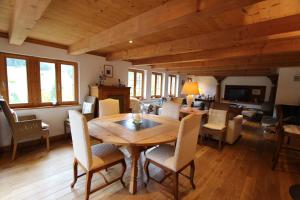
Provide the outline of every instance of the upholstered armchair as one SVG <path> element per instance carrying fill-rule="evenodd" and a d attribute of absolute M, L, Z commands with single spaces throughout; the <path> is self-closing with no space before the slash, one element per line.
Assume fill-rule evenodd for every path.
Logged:
<path fill-rule="evenodd" d="M 92 96 L 86 96 L 82 104 L 82 106 L 80 110 L 78 111 L 83 115 L 84 115 L 87 121 L 88 121 L 94 118 L 95 116 L 95 115 L 96 97 Z M 69 116 L 64 122 L 64 128 L 65 138 L 67 138 L 68 130 L 70 130 L 70 125 Z"/>
<path fill-rule="evenodd" d="M 242 131 L 242 127 L 243 117 L 242 115 L 238 115 L 232 118 L 232 119 L 228 121 L 228 124 L 226 136 L 226 143 L 231 144 L 235 143 L 235 142 L 240 136 Z"/>
<path fill-rule="evenodd" d="M 11 109 L 10 108 L 8 104 L 5 100 L 0 100 L 0 105 L 7 119 L 10 128 L 12 133 L 12 137 L 11 144 L 13 148 L 12 160 L 14 160 L 16 156 L 17 148 L 18 144 L 26 140 L 28 140 L 42 138 L 46 139 L 46 144 L 48 152 L 49 150 L 49 126 L 41 121 L 42 120 L 36 119 L 36 115 L 22 116 L 18 117 L 16 113 Z"/>
<path fill-rule="evenodd" d="M 228 122 L 228 113 L 229 105 L 213 103 L 215 104 L 209 109 L 208 118 L 208 123 L 204 124 L 201 130 L 201 140 L 203 144 L 203 142 L 206 136 L 212 136 L 213 138 L 218 140 L 218 147 L 220 151 L 221 149 L 226 137 L 226 134 Z"/>

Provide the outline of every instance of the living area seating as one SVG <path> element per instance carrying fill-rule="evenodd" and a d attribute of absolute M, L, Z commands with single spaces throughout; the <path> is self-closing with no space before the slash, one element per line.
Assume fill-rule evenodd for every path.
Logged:
<path fill-rule="evenodd" d="M 49 151 L 50 147 L 49 140 L 49 126 L 41 121 L 42 120 L 36 119 L 36 115 L 21 116 L 17 116 L 17 114 L 11 109 L 10 108 L 8 104 L 5 100 L 0 99 L 0 105 L 6 117 L 12 134 L 11 143 L 13 147 L 12 160 L 15 160 L 17 149 L 18 144 L 24 141 L 29 140 L 43 138 L 47 141 L 46 142 L 47 151 Z"/>
<path fill-rule="evenodd" d="M 284 116 L 283 105 L 277 105 L 276 107 L 277 121 L 278 121 L 276 127 L 277 141 L 277 145 L 276 150 L 273 157 L 272 169 L 274 170 L 278 162 L 278 161 L 283 149 L 284 150 L 294 151 L 299 153 L 300 149 L 299 145 L 291 145 L 290 143 L 290 139 L 293 138 L 300 138 L 300 132 L 299 117 L 295 122 L 292 118 L 295 116 Z M 291 124 L 287 122 L 290 121 L 293 123 L 296 122 L 295 124 Z"/>
<path fill-rule="evenodd" d="M 195 170 L 195 165 L 194 161 L 196 149 L 198 134 L 200 126 L 200 115 L 191 114 L 183 118 L 180 124 L 177 140 L 175 146 L 167 144 L 160 145 L 146 152 L 146 160 L 144 166 L 147 178 L 146 184 L 149 180 L 150 175 L 149 172 L 149 163 L 153 164 L 158 167 L 163 169 L 166 171 L 170 171 L 174 178 L 174 199 L 179 199 L 178 190 L 178 178 L 182 171 L 186 168 L 190 166 L 190 176 L 188 177 L 194 190 L 195 186 L 193 179 Z"/>
<path fill-rule="evenodd" d="M 225 139 L 226 143 L 231 144 L 235 143 L 238 138 L 240 137 L 242 130 L 243 117 L 242 115 L 238 115 L 230 119 L 229 119 L 227 128 L 226 137 Z"/>
<path fill-rule="evenodd" d="M 212 107 L 212 108 L 209 109 L 208 117 L 208 121 L 207 123 L 203 125 L 201 132 L 201 141 L 203 142 L 206 136 L 212 136 L 213 138 L 218 140 L 218 147 L 220 151 L 221 149 L 226 137 L 226 134 L 228 122 L 228 116 L 229 104 L 226 104 L 214 103 Z"/>
<path fill-rule="evenodd" d="M 90 139 L 88 131 L 87 122 L 84 116 L 77 111 L 71 110 L 69 111 L 71 130 L 71 134 L 73 143 L 74 159 L 73 167 L 74 173 L 74 180 L 71 185 L 72 189 L 80 176 L 86 175 L 85 199 L 89 199 L 89 195 L 94 192 L 103 188 L 115 182 L 120 180 L 123 186 L 125 186 L 122 179 L 126 169 L 126 165 L 123 154 L 119 151 L 117 147 L 111 144 L 98 144 L 91 147 L 90 143 Z M 112 180 L 108 181 L 105 177 L 100 171 L 116 165 L 117 164 L 122 164 L 122 171 L 121 176 L 117 177 Z M 106 183 L 91 190 L 91 184 L 93 173 L 99 172 L 103 177 Z M 78 175 L 78 163 L 86 173 Z"/>
<path fill-rule="evenodd" d="M 86 96 L 82 104 L 82 107 L 80 111 L 82 115 L 83 114 L 86 117 L 87 121 L 88 121 L 94 118 L 95 116 L 96 97 L 92 96 Z M 67 136 L 67 130 L 70 129 L 70 122 L 68 117 L 64 122 L 64 127 L 65 139 Z"/>

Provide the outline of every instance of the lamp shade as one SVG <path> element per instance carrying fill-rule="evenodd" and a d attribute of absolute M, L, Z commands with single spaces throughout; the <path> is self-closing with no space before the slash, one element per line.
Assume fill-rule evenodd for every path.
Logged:
<path fill-rule="evenodd" d="M 181 94 L 190 95 L 197 95 L 199 94 L 198 83 L 196 82 L 192 82 L 189 81 L 185 82 L 182 89 Z"/>

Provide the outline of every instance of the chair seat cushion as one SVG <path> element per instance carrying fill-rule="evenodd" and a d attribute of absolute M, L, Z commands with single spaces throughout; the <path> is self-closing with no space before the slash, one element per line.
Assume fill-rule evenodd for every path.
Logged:
<path fill-rule="evenodd" d="M 211 123 L 207 123 L 203 125 L 203 127 L 214 130 L 224 130 L 222 129 L 226 128 L 223 124 Z"/>
<path fill-rule="evenodd" d="M 283 128 L 284 128 L 284 132 L 291 134 L 295 134 L 300 135 L 300 126 L 294 125 L 284 125 Z"/>
<path fill-rule="evenodd" d="M 92 157 L 93 161 L 92 168 L 93 169 L 99 168 L 105 165 L 108 165 L 117 161 L 124 159 L 124 155 L 122 153 L 116 146 L 111 144 L 107 144 L 101 143 L 102 144 L 93 145 L 92 148 Z"/>
<path fill-rule="evenodd" d="M 168 144 L 164 144 L 159 146 L 151 149 L 146 152 L 146 158 L 150 159 L 151 160 L 164 166 L 165 167 L 174 171 L 176 171 L 174 164 L 175 163 L 174 161 L 175 157 L 174 154 L 175 150 L 175 146 L 173 146 Z"/>

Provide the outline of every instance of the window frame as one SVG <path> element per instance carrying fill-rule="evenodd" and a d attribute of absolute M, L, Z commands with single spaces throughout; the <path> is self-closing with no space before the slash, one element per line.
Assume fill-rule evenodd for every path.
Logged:
<path fill-rule="evenodd" d="M 127 77 L 129 72 L 133 72 L 134 74 L 134 84 L 133 91 L 134 95 L 131 97 L 134 97 L 138 99 L 143 99 L 144 97 L 144 72 L 143 70 L 133 69 L 128 69 Z M 142 75 L 142 87 L 141 96 L 136 96 L 136 77 L 137 73 L 141 73 Z"/>
<path fill-rule="evenodd" d="M 16 104 L 9 104 L 11 108 L 24 108 L 45 107 L 50 106 L 69 105 L 78 105 L 78 64 L 75 62 L 58 60 L 54 59 L 45 58 L 16 54 L 0 52 L 0 70 L 5 73 L 0 73 L 0 91 L 4 98 L 9 103 L 8 85 L 7 68 L 6 59 L 9 58 L 22 59 L 26 60 L 27 73 L 28 95 L 28 103 Z M 42 102 L 41 92 L 40 71 L 40 62 L 46 62 L 55 64 L 56 78 L 56 96 L 57 104 L 53 105 L 52 102 Z M 61 78 L 60 65 L 63 64 L 74 65 L 74 90 L 75 100 L 73 101 L 63 102 L 61 98 L 62 94 L 61 93 Z"/>
<path fill-rule="evenodd" d="M 174 97 L 176 96 L 176 92 L 177 80 L 177 76 L 175 75 L 171 75 L 171 74 L 167 77 L 170 78 L 170 84 L 168 86 L 168 95 Z M 172 92 L 173 80 L 172 82 L 173 78 L 175 78 L 174 85 L 175 83 L 175 90 L 173 95 Z"/>
<path fill-rule="evenodd" d="M 156 76 L 155 77 L 155 81 L 154 79 L 155 83 L 154 90 L 154 95 L 151 94 L 151 98 L 161 98 L 162 96 L 162 90 L 163 78 L 163 74 L 158 72 L 152 72 L 151 77 L 151 87 L 152 85 L 152 75 Z M 160 95 L 158 95 L 156 94 L 157 90 L 156 91 L 157 87 L 157 76 L 161 76 L 161 80 L 160 83 L 161 81 L 160 85 L 161 83 L 160 91 Z"/>

